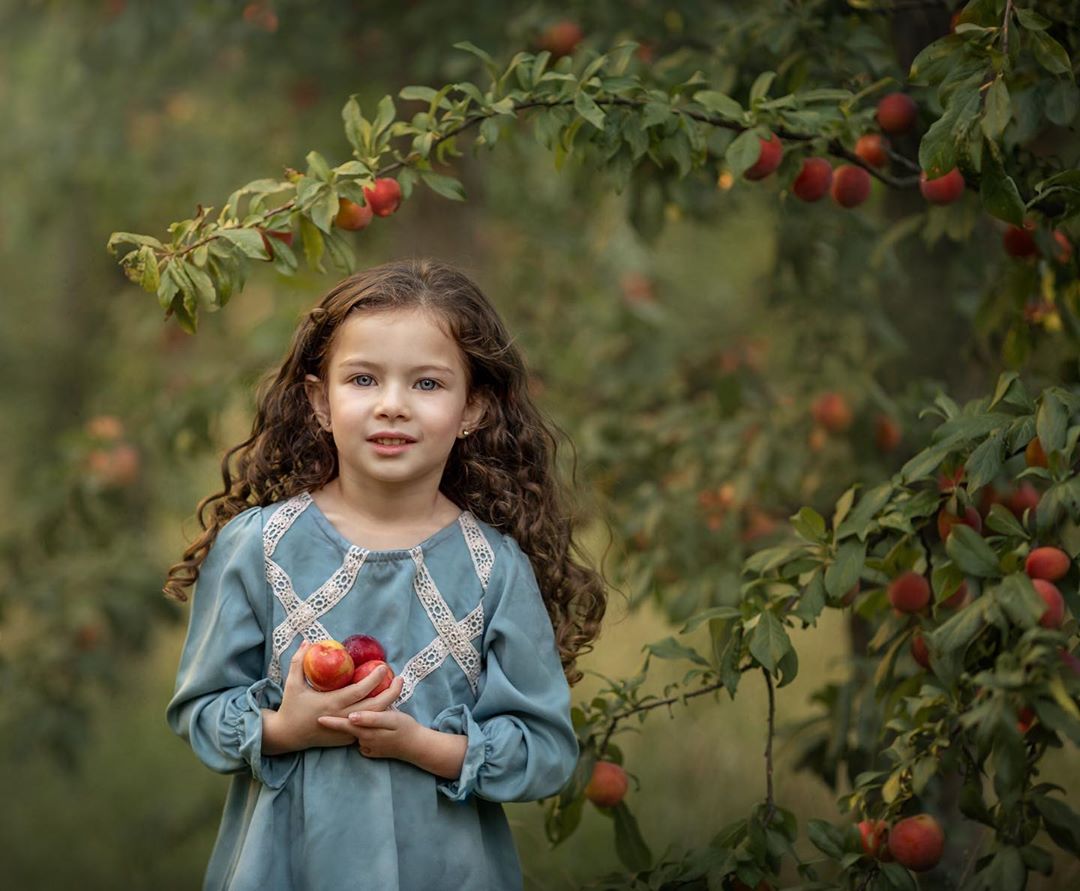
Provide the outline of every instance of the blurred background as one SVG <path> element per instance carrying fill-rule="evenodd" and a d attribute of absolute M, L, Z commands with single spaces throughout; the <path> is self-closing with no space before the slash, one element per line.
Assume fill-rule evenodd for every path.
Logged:
<path fill-rule="evenodd" d="M 657 79 L 703 70 L 718 89 L 741 89 L 745 55 L 779 53 L 800 34 L 778 28 L 782 4 L 624 3 L 443 3 L 0 0 L 0 160 L 6 173 L 0 216 L 0 418 L 0 492 L 9 509 L 0 518 L 0 785 L 10 803 L 0 815 L 0 879 L 7 888 L 116 888 L 198 888 L 217 827 L 227 779 L 207 772 L 163 722 L 188 611 L 160 595 L 165 573 L 197 531 L 195 503 L 220 487 L 220 457 L 251 428 L 254 382 L 282 357 L 296 320 L 338 276 L 306 271 L 285 279 L 265 263 L 223 313 L 202 315 L 197 336 L 186 335 L 121 271 L 104 246 L 113 230 L 156 234 L 254 178 L 279 175 L 315 147 L 335 164 L 349 157 L 339 112 L 351 94 L 365 110 L 405 86 L 480 79 L 475 58 L 452 47 L 466 39 L 504 60 L 567 17 L 582 25 L 586 47 L 636 39 L 666 63 Z M 355 235 L 359 264 L 422 254 L 463 266 L 496 304 L 528 355 L 537 401 L 576 445 L 562 456 L 579 483 L 588 546 L 613 584 L 607 619 L 574 699 L 587 702 L 606 682 L 641 669 L 644 645 L 670 635 L 698 608 L 735 601 L 740 564 L 749 551 L 773 540 L 802 503 L 824 510 L 854 481 L 882 481 L 925 443 L 929 424 L 917 415 L 941 387 L 958 402 L 990 391 L 1004 365 L 996 330 L 985 333 L 986 295 L 1003 274 L 996 227 L 969 204 L 928 215 L 917 194 L 887 193 L 880 184 L 858 212 L 795 203 L 780 186 L 640 171 L 622 193 L 572 157 L 560 170 L 525 127 L 493 151 L 467 152 L 456 165 L 469 199 L 458 205 L 420 188 L 392 220 Z M 764 797 L 765 693 L 760 678 L 746 677 L 738 698 L 702 697 L 655 713 L 617 738 L 635 784 L 627 799 L 654 854 L 702 843 Z M 778 694 L 777 799 L 803 819 L 839 819 L 819 739 L 786 730 L 821 713 L 812 693 L 850 676 L 850 622 L 834 610 L 796 639 L 801 676 Z M 588 805 L 577 833 L 552 851 L 544 838 L 544 809 L 536 803 L 508 806 L 530 889 L 574 888 L 617 865 L 610 818 Z M 897 30 L 886 20 L 863 56 L 874 73 L 902 73 L 910 59 L 894 37 L 947 28 L 949 9 L 930 6 Z M 1020 356 L 1033 380 L 1075 381 L 1069 350 L 1048 337 Z M 726 15 L 760 27 L 756 42 L 701 49 L 706 6 L 710 23 Z M 842 435 L 821 430 L 809 408 L 822 392 L 842 393 L 855 419 Z M 1051 756 L 1053 779 L 1080 793 L 1075 751 Z M 654 661 L 648 682 L 658 693 L 689 665 Z M 1054 881 L 1031 887 L 1076 887 L 1080 869 L 1062 861 Z"/>

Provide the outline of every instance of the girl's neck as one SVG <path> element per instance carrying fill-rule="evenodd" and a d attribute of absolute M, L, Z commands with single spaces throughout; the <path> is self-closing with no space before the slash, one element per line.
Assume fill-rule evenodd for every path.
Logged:
<path fill-rule="evenodd" d="M 412 530 L 437 529 L 445 525 L 460 513 L 460 509 L 440 491 L 395 491 L 358 485 L 339 475 L 313 495 L 325 513 L 331 511 L 341 520 L 354 527 L 397 528 Z"/>

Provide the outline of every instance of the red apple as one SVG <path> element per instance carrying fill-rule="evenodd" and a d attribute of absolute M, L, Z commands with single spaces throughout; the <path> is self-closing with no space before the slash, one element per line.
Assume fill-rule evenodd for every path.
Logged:
<path fill-rule="evenodd" d="M 369 225 L 373 217 L 373 211 L 369 203 L 363 205 L 341 197 L 339 201 L 339 210 L 335 218 L 335 225 L 339 228 L 351 231 L 361 230 Z"/>
<path fill-rule="evenodd" d="M 878 103 L 876 115 L 878 124 L 885 133 L 896 134 L 906 132 L 914 125 L 917 114 L 917 105 L 911 97 L 903 93 L 895 92 L 883 97 Z"/>
<path fill-rule="evenodd" d="M 1006 229 L 1003 235 L 1003 246 L 1006 252 L 1012 257 L 1022 259 L 1032 258 L 1038 255 L 1039 251 L 1033 235 L 1035 224 L 1029 221 L 1022 227 L 1011 225 Z"/>
<path fill-rule="evenodd" d="M 965 189 L 965 181 L 958 169 L 954 168 L 944 174 L 930 178 L 926 171 L 922 171 L 919 178 L 920 190 L 927 201 L 937 205 L 948 205 L 959 199 Z"/>
<path fill-rule="evenodd" d="M 866 163 L 874 167 L 883 168 L 888 165 L 888 140 L 878 133 L 868 133 L 859 137 L 855 145 L 854 154 Z"/>
<path fill-rule="evenodd" d="M 892 606 L 901 613 L 916 613 L 926 607 L 930 600 L 930 588 L 929 584 L 924 576 L 912 570 L 908 570 L 891 581 L 887 589 L 887 596 Z"/>
<path fill-rule="evenodd" d="M 845 398 L 841 393 L 831 391 L 822 394 L 813 401 L 811 408 L 811 413 L 815 423 L 829 432 L 834 433 L 841 433 L 847 430 L 851 425 L 853 418 L 852 412 Z"/>
<path fill-rule="evenodd" d="M 354 669 L 353 661 L 341 643 L 331 639 L 324 639 L 311 644 L 303 656 L 303 670 L 308 683 L 315 689 L 322 692 L 332 691 L 348 685 L 351 681 Z"/>
<path fill-rule="evenodd" d="M 951 513 L 943 508 L 939 513 L 937 519 L 937 527 L 941 541 L 945 542 L 955 525 L 967 525 L 979 534 L 982 530 L 982 519 L 978 511 L 972 506 L 967 506 L 963 518 Z"/>
<path fill-rule="evenodd" d="M 1031 708 L 1026 706 L 1021 708 L 1018 714 L 1017 729 L 1022 734 L 1026 734 L 1036 719 L 1036 712 Z"/>
<path fill-rule="evenodd" d="M 99 415 L 91 418 L 85 424 L 86 433 L 92 438 L 107 441 L 112 441 L 120 438 L 124 433 L 124 425 L 120 419 L 112 415 Z"/>
<path fill-rule="evenodd" d="M 1065 606 L 1063 597 L 1058 589 L 1053 583 L 1040 578 L 1032 579 L 1032 584 L 1046 605 L 1046 609 L 1040 617 L 1038 624 L 1043 627 L 1050 629 L 1059 629 L 1063 623 Z"/>
<path fill-rule="evenodd" d="M 1052 582 L 1059 580 L 1067 574 L 1071 565 L 1071 561 L 1067 553 L 1057 547 L 1040 547 L 1032 550 L 1028 555 L 1025 562 L 1025 572 L 1031 579 L 1042 579 Z"/>
<path fill-rule="evenodd" d="M 866 201 L 871 191 L 871 178 L 869 174 L 864 168 L 853 165 L 841 165 L 834 173 L 831 189 L 832 198 L 837 205 L 848 209 L 856 207 Z"/>
<path fill-rule="evenodd" d="M 935 818 L 928 814 L 922 814 L 900 820 L 889 830 L 888 847 L 894 858 L 900 865 L 917 872 L 930 870 L 938 864 L 944 852 L 944 833 Z"/>
<path fill-rule="evenodd" d="M 896 421 L 886 415 L 878 415 L 875 419 L 875 444 L 880 452 L 887 453 L 896 449 L 900 444 L 902 437 L 902 432 Z"/>
<path fill-rule="evenodd" d="M 377 639 L 368 635 L 358 634 L 349 636 L 343 640 L 342 644 L 353 660 L 355 666 L 360 666 L 366 662 L 374 660 L 386 661 L 386 654 L 384 649 Z"/>
<path fill-rule="evenodd" d="M 383 677 L 369 693 L 368 697 L 376 696 L 389 688 L 395 676 L 393 670 L 384 660 L 370 660 L 358 666 L 351 674 L 350 683 L 358 683 L 373 672 L 381 668 L 386 669 Z"/>
<path fill-rule="evenodd" d="M 815 202 L 821 199 L 829 190 L 832 181 L 833 173 L 832 167 L 826 159 L 818 157 L 812 157 L 804 160 L 801 169 L 792 186 L 793 193 L 800 199 L 807 202 Z"/>
<path fill-rule="evenodd" d="M 889 853 L 887 843 L 889 829 L 886 820 L 863 820 L 858 823 L 858 827 L 862 848 L 865 855 L 874 859 L 885 859 Z"/>
<path fill-rule="evenodd" d="M 968 588 L 966 580 L 963 580 L 954 593 L 940 603 L 945 608 L 956 609 L 962 607 L 965 603 L 968 597 Z"/>
<path fill-rule="evenodd" d="M 928 647 L 921 630 L 917 630 L 912 638 L 910 647 L 912 655 L 916 662 L 924 669 L 930 669 L 930 660 Z"/>
<path fill-rule="evenodd" d="M 397 180 L 390 178 L 377 178 L 373 187 L 364 189 L 364 195 L 368 205 L 376 216 L 385 217 L 392 215 L 399 208 L 402 198 L 401 188 Z"/>
<path fill-rule="evenodd" d="M 536 42 L 539 49 L 548 51 L 555 57 L 570 55 L 584 37 L 581 26 L 570 20 L 561 20 L 548 27 L 540 36 Z"/>
<path fill-rule="evenodd" d="M 623 768 L 615 763 L 606 761 L 597 761 L 594 767 L 592 775 L 585 791 L 585 796 L 597 806 L 606 807 L 614 807 L 622 801 L 628 789 L 628 778 Z"/>
<path fill-rule="evenodd" d="M 136 447 L 128 443 L 120 442 L 107 449 L 92 449 L 86 456 L 87 467 L 91 475 L 102 485 L 109 487 L 123 487 L 132 485 L 139 477 L 141 462 L 140 454 Z"/>
<path fill-rule="evenodd" d="M 1054 239 L 1058 246 L 1054 254 L 1054 258 L 1058 263 L 1063 264 L 1068 263 L 1072 256 L 1072 245 L 1065 233 L 1060 230 L 1054 230 L 1052 234 Z"/>
<path fill-rule="evenodd" d="M 1028 467 L 1037 467 L 1048 468 L 1048 458 L 1044 450 L 1038 437 L 1034 437 L 1028 444 L 1025 450 L 1025 460 Z"/>
<path fill-rule="evenodd" d="M 758 159 L 743 175 L 748 180 L 760 180 L 772 174 L 780 164 L 783 152 L 782 141 L 774 134 L 770 133 L 769 140 L 759 138 L 760 148 Z"/>
<path fill-rule="evenodd" d="M 1033 484 L 1024 480 L 1005 498 L 1005 506 L 1018 518 L 1022 518 L 1024 511 L 1037 508 L 1040 498 L 1040 494 Z"/>

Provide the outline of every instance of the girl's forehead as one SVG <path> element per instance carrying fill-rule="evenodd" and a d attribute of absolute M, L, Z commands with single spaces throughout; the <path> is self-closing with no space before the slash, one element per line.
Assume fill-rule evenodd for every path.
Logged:
<path fill-rule="evenodd" d="M 464 364 L 463 356 L 445 321 L 432 312 L 416 309 L 396 310 L 358 311 L 350 313 L 335 332 L 331 363 L 336 364 L 367 358 L 373 361 L 398 359 L 412 363 L 419 355 L 449 363 Z"/>

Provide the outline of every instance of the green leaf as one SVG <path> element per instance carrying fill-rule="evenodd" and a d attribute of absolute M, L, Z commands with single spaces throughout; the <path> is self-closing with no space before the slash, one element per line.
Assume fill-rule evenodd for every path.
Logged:
<path fill-rule="evenodd" d="M 321 154 L 316 151 L 311 151 L 306 155 L 306 160 L 308 164 L 307 174 L 323 182 L 329 182 L 331 175 L 330 168 L 328 164 Z"/>
<path fill-rule="evenodd" d="M 1020 538 L 1026 538 L 1027 534 L 1014 514 L 1003 505 L 994 503 L 991 507 L 986 520 L 986 524 L 989 529 L 1004 535 Z"/>
<path fill-rule="evenodd" d="M 853 485 L 844 492 L 837 501 L 835 507 L 832 519 L 832 527 L 835 533 L 848 515 L 854 502 L 857 485 Z"/>
<path fill-rule="evenodd" d="M 986 605 L 980 597 L 967 606 L 962 608 L 953 616 L 927 636 L 931 649 L 944 655 L 953 654 L 961 654 L 984 626 Z"/>
<path fill-rule="evenodd" d="M 780 620 L 771 611 L 765 611 L 751 633 L 749 645 L 750 654 L 767 670 L 774 674 L 779 662 L 791 647 L 791 642 Z"/>
<path fill-rule="evenodd" d="M 1030 46 L 1036 59 L 1043 68 L 1053 74 L 1067 74 L 1071 72 L 1071 64 L 1067 51 L 1052 37 L 1043 31 L 1030 31 L 1028 35 Z"/>
<path fill-rule="evenodd" d="M 945 174 L 956 166 L 957 150 L 957 134 L 959 130 L 959 109 L 955 106 L 949 106 L 941 117 L 932 124 L 921 140 L 918 151 L 919 166 L 931 176 Z"/>
<path fill-rule="evenodd" d="M 824 608 L 826 603 L 825 588 L 821 572 L 817 571 L 802 592 L 795 608 L 791 611 L 791 615 L 798 618 L 808 624 L 814 623 Z"/>
<path fill-rule="evenodd" d="M 1012 9 L 1020 23 L 1025 29 L 1039 31 L 1045 30 L 1050 27 L 1051 21 L 1032 10 L 1016 6 Z"/>
<path fill-rule="evenodd" d="M 845 852 L 845 831 L 825 821 L 816 819 L 809 819 L 806 824 L 807 836 L 814 845 L 828 857 L 839 860 Z"/>
<path fill-rule="evenodd" d="M 997 587 L 992 589 L 995 600 L 1014 623 L 1025 629 L 1035 627 L 1046 608 L 1046 604 L 1035 590 L 1029 578 L 1021 571 L 1005 577 Z"/>
<path fill-rule="evenodd" d="M 1025 212 L 1025 207 L 1013 178 L 1008 176 L 994 152 L 990 152 L 986 157 L 981 171 L 980 198 L 987 212 L 1000 219 L 1018 226 L 1023 225 Z"/>
<path fill-rule="evenodd" d="M 339 201 L 335 191 L 328 186 L 320 191 L 318 199 L 313 203 L 310 209 L 311 218 L 317 227 L 325 233 L 329 233 L 335 217 L 339 209 Z"/>
<path fill-rule="evenodd" d="M 316 226 L 306 217 L 300 217 L 300 224 L 301 239 L 308 264 L 320 272 L 323 272 L 322 258 L 324 251 L 324 239 L 322 234 Z"/>
<path fill-rule="evenodd" d="M 751 105 L 767 96 L 769 89 L 776 77 L 776 72 L 772 71 L 766 71 L 758 75 L 751 87 L 749 95 L 749 101 Z"/>
<path fill-rule="evenodd" d="M 739 177 L 757 162 L 761 152 L 761 145 L 760 138 L 753 129 L 740 133 L 727 148 L 725 155 L 725 160 L 728 168 L 734 177 Z"/>
<path fill-rule="evenodd" d="M 973 491 L 993 481 L 1000 473 L 1004 465 L 1006 431 L 1001 430 L 989 437 L 972 452 L 965 463 L 967 474 L 969 491 Z"/>
<path fill-rule="evenodd" d="M 1066 76 L 1058 79 L 1048 91 L 1045 98 L 1045 109 L 1047 118 L 1053 123 L 1063 127 L 1068 127 L 1076 117 L 1080 104 L 1080 90 L 1075 82 Z"/>
<path fill-rule="evenodd" d="M 705 109 L 722 117 L 734 121 L 743 121 L 745 112 L 737 101 L 723 93 L 712 90 L 703 90 L 694 94 L 694 101 L 702 105 Z"/>
<path fill-rule="evenodd" d="M 823 542 L 826 538 L 826 526 L 824 518 L 812 508 L 807 506 L 800 509 L 798 513 L 792 518 L 792 525 L 799 536 L 812 543 Z"/>
<path fill-rule="evenodd" d="M 370 142 L 371 130 L 370 125 L 362 116 L 359 103 L 354 95 L 347 101 L 342 110 L 342 115 L 346 137 L 350 143 L 358 153 L 365 156 L 370 154 Z"/>
<path fill-rule="evenodd" d="M 615 842 L 616 852 L 621 862 L 631 871 L 638 872 L 649 869 L 652 864 L 652 855 L 641 833 L 636 820 L 623 801 L 614 808 L 615 828 Z"/>
<path fill-rule="evenodd" d="M 966 525 L 957 524 L 953 526 L 948 536 L 945 547 L 948 555 L 965 574 L 981 577 L 994 577 L 1000 573 L 998 557 L 981 535 Z"/>
<path fill-rule="evenodd" d="M 678 633 L 685 635 L 693 631 L 704 622 L 716 619 L 728 620 L 741 617 L 741 610 L 735 607 L 725 606 L 719 606 L 706 609 L 690 617 Z"/>
<path fill-rule="evenodd" d="M 264 260 L 269 259 L 261 233 L 257 230 L 252 228 L 228 228 L 219 230 L 215 235 L 232 243 L 246 256 L 250 258 Z"/>
<path fill-rule="evenodd" d="M 153 247 L 149 245 L 143 245 L 139 250 L 139 259 L 141 270 L 139 285 L 149 293 L 156 293 L 160 283 L 160 279 L 157 256 Z"/>
<path fill-rule="evenodd" d="M 960 47 L 960 41 L 956 40 L 940 39 L 923 48 L 912 62 L 909 71 L 908 79 L 913 84 L 925 85 L 939 80 L 944 76 L 955 61 L 956 52 Z"/>
<path fill-rule="evenodd" d="M 582 117 L 597 129 L 602 131 L 604 127 L 605 115 L 603 111 L 589 95 L 582 91 L 575 93 L 574 102 L 574 108 Z"/>
<path fill-rule="evenodd" d="M 1044 449 L 1048 452 L 1061 450 L 1065 447 L 1069 417 L 1067 409 L 1053 390 L 1048 390 L 1043 395 L 1036 417 L 1036 428 L 1039 439 Z"/>
<path fill-rule="evenodd" d="M 1033 795 L 1032 799 L 1043 820 L 1047 832 L 1058 846 L 1076 856 L 1080 856 L 1080 816 L 1064 802 L 1046 795 Z"/>
<path fill-rule="evenodd" d="M 499 70 L 493 58 L 486 52 L 467 41 L 464 41 L 453 44 L 454 49 L 460 49 L 473 55 L 481 60 L 493 81 L 497 81 L 499 77 Z"/>
<path fill-rule="evenodd" d="M 824 580 L 825 588 L 830 597 L 839 598 L 848 592 L 858 581 L 863 570 L 866 553 L 866 542 L 856 539 L 846 542 L 840 546 L 835 561 L 826 568 Z"/>
<path fill-rule="evenodd" d="M 149 236 L 141 235 L 136 233 L 120 232 L 113 232 L 109 238 L 106 246 L 108 251 L 115 255 L 117 245 L 125 243 L 140 246 L 148 246 L 158 249 L 162 249 L 164 245 L 157 239 Z"/>
<path fill-rule="evenodd" d="M 658 642 L 646 644 L 643 648 L 652 655 L 665 660 L 686 659 L 706 667 L 710 666 L 709 662 L 694 649 L 679 642 L 673 637 L 668 637 Z"/>
<path fill-rule="evenodd" d="M 838 538 L 843 538 L 853 534 L 861 539 L 865 539 L 874 517 L 888 502 L 893 493 L 893 484 L 885 482 L 865 492 L 836 532 Z"/>
<path fill-rule="evenodd" d="M 997 140 L 1009 122 L 1011 115 L 1011 107 L 1008 89 L 1003 77 L 999 75 L 994 81 L 986 94 L 983 115 L 981 123 L 982 130 L 988 139 Z"/>
<path fill-rule="evenodd" d="M 398 94 L 399 98 L 408 101 L 420 101 L 429 103 L 437 98 L 440 92 L 430 87 L 419 85 L 403 87 Z"/>
<path fill-rule="evenodd" d="M 424 183 L 435 192 L 451 200 L 465 201 L 465 193 L 462 184 L 456 178 L 427 171 L 421 171 L 421 178 Z"/>

